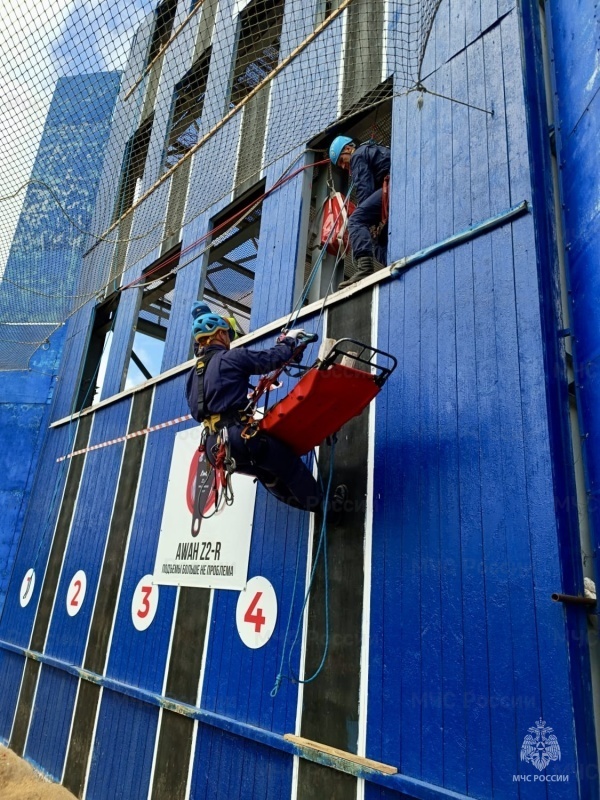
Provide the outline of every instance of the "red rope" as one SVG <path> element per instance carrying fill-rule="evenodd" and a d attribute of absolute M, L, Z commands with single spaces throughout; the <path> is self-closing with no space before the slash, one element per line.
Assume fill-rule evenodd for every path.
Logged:
<path fill-rule="evenodd" d="M 305 170 L 329 163 L 330 159 L 327 158 L 319 161 L 301 166 L 288 175 L 281 178 L 270 188 L 240 211 L 225 220 L 198 239 L 179 252 L 167 259 L 162 261 L 153 268 L 145 272 L 127 285 L 120 287 L 120 292 L 130 288 L 142 281 L 144 281 L 155 272 L 176 261 L 225 227 L 229 226 L 235 219 L 240 219 L 251 209 L 258 203 L 262 201 L 286 182 L 292 179 Z"/>

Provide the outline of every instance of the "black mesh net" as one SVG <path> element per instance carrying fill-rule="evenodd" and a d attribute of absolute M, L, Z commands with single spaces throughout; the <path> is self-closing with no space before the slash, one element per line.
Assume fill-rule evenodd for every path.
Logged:
<path fill-rule="evenodd" d="M 90 0 L 4 0 L 0 48 L 0 173 L 3 177 L 0 201 L 0 369 L 25 369 L 33 352 L 81 306 L 99 301 L 140 274 L 156 254 L 163 255 L 184 238 L 186 228 L 211 207 L 254 187 L 269 166 L 281 162 L 282 175 L 314 138 L 348 119 L 349 125 L 370 108 L 375 111 L 393 95 L 418 85 L 427 41 L 440 0 L 316 0 L 306 3 L 272 0 Z M 260 209 L 212 242 L 204 284 L 206 300 L 235 317 L 243 330 L 248 330 L 258 238 L 252 234 L 260 225 Z M 363 137 L 388 142 L 391 126 L 389 108 L 367 126 Z M 352 262 L 347 260 L 346 274 L 352 273 Z"/>

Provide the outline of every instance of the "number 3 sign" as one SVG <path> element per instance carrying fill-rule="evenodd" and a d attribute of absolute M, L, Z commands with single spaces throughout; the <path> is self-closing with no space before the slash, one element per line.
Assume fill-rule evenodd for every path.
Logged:
<path fill-rule="evenodd" d="M 238 599 L 236 611 L 236 622 L 239 635 L 245 645 L 253 650 L 265 645 L 272 636 L 277 620 L 277 599 L 273 586 L 265 577 L 257 576 L 248 581 L 246 589 L 241 592 Z"/>
<path fill-rule="evenodd" d="M 153 581 L 153 575 L 145 575 L 138 583 L 133 595 L 131 613 L 134 627 L 139 631 L 144 631 L 152 624 L 157 610 L 159 597 L 159 587 L 151 582 Z"/>

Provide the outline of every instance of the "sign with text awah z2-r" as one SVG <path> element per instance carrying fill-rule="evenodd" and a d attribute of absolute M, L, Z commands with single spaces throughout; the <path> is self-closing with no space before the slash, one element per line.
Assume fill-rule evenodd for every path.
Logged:
<path fill-rule="evenodd" d="M 232 483 L 234 502 L 230 507 L 225 505 L 214 514 L 214 473 L 208 472 L 205 457 L 198 454 L 201 428 L 197 427 L 176 433 L 153 577 L 155 584 L 177 585 L 221 589 L 241 590 L 246 586 L 256 488 L 254 478 L 234 473 Z"/>

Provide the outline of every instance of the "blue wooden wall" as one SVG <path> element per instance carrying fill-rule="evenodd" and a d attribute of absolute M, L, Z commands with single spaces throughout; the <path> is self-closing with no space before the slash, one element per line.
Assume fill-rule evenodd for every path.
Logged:
<path fill-rule="evenodd" d="M 548 278 L 538 257 L 536 217 L 530 214 L 426 262 L 375 290 L 373 330 L 378 346 L 397 355 L 400 366 L 373 406 L 373 482 L 365 531 L 365 620 L 357 636 L 363 657 L 358 726 L 360 754 L 397 766 L 400 774 L 384 780 L 343 776 L 339 798 L 539 797 L 592 798 L 574 733 L 573 677 L 563 611 L 549 596 L 562 588 L 560 536 L 554 500 L 555 482 L 540 284 Z M 531 198 L 535 156 L 529 149 L 526 88 L 519 58 L 521 39 L 519 12 L 508 0 L 442 0 L 422 72 L 428 89 L 495 112 L 491 115 L 426 93 L 421 108 L 416 93 L 394 97 L 390 260 L 398 259 Z M 255 510 L 249 576 L 267 576 L 277 592 L 280 619 L 270 644 L 256 651 L 244 647 L 235 630 L 236 592 L 211 592 L 206 628 L 193 645 L 204 655 L 197 681 L 198 706 L 189 747 L 191 764 L 186 798 L 258 798 L 313 797 L 314 785 L 298 783 L 292 749 L 281 736 L 301 730 L 303 692 L 286 680 L 275 699 L 269 694 L 279 667 L 297 557 L 304 586 L 309 527 L 308 516 L 278 504 L 259 486 Z M 180 588 L 161 586 L 157 616 L 146 632 L 132 629 L 131 600 L 138 581 L 153 569 L 175 433 L 193 426 L 184 423 L 147 435 L 105 663 L 84 790 L 85 798 L 146 798 L 152 792 L 160 740 L 169 712 L 160 708 L 170 670 L 183 655 L 172 650 Z M 102 570 L 123 453 L 122 444 L 87 453 L 27 728 L 25 755 L 58 781 L 62 779 L 96 594 Z M 72 449 L 75 425 L 51 428 L 40 464 L 40 492 L 35 495 L 0 624 L 0 740 L 7 742 L 22 703 L 20 687 L 57 514 L 66 471 L 55 459 Z M 252 321 L 254 330 L 291 310 L 303 214 L 303 174 L 264 202 Z M 239 118 L 235 118 L 194 157 L 182 247 L 186 248 L 207 232 L 210 218 L 228 204 L 234 179 Z M 313 133 L 305 114 L 310 100 L 281 80 L 273 86 L 264 160 L 266 184 L 270 188 L 298 151 L 275 160 L 292 125 L 296 137 Z M 534 772 L 519 757 L 522 740 L 540 717 L 555 729 L 562 758 L 547 770 L 569 778 L 548 786 L 517 782 L 512 776 Z M 178 276 L 163 369 L 187 359 L 189 306 L 201 289 L 202 259 L 191 260 Z M 89 309 L 72 320 L 54 419 L 69 412 L 89 325 Z M 104 391 L 105 398 L 120 390 L 137 303 L 135 292 L 123 293 Z M 318 82 L 316 112 L 323 128 L 336 118 L 342 19 L 325 33 L 332 56 Z M 182 374 L 154 386 L 149 425 L 186 414 Z M 156 180 L 175 74 L 164 69 L 144 186 Z M 106 441 L 126 432 L 132 404 L 129 397 L 95 411 L 90 443 Z M 127 280 L 135 278 L 158 254 L 159 235 L 129 248 Z M 65 613 L 66 586 L 80 567 L 88 577 L 85 608 L 74 618 Z M 21 609 L 17 595 L 23 575 L 35 561 L 38 580 L 31 604 Z M 301 6 L 292 0 L 284 26 L 283 51 L 292 50 L 301 35 L 292 24 Z M 152 200 L 152 221 L 165 217 L 167 185 Z M 206 118 L 211 125 L 223 114 L 208 88 Z M 176 53 L 182 75 L 189 66 L 190 36 Z M 305 76 L 310 64 L 309 50 L 290 68 Z M 231 52 L 231 41 L 219 38 L 219 15 L 214 52 Z M 107 188 L 103 214 L 97 211 L 98 230 L 111 215 Z M 110 259 L 109 248 L 98 246 L 88 258 Z M 149 218 L 136 213 L 132 232 L 143 230 Z M 218 7 L 223 19 L 233 12 L 229 0 Z M 126 140 L 113 142 L 116 164 Z M 331 597 L 339 612 L 344 598 Z M 218 179 L 211 185 L 219 155 Z"/>

